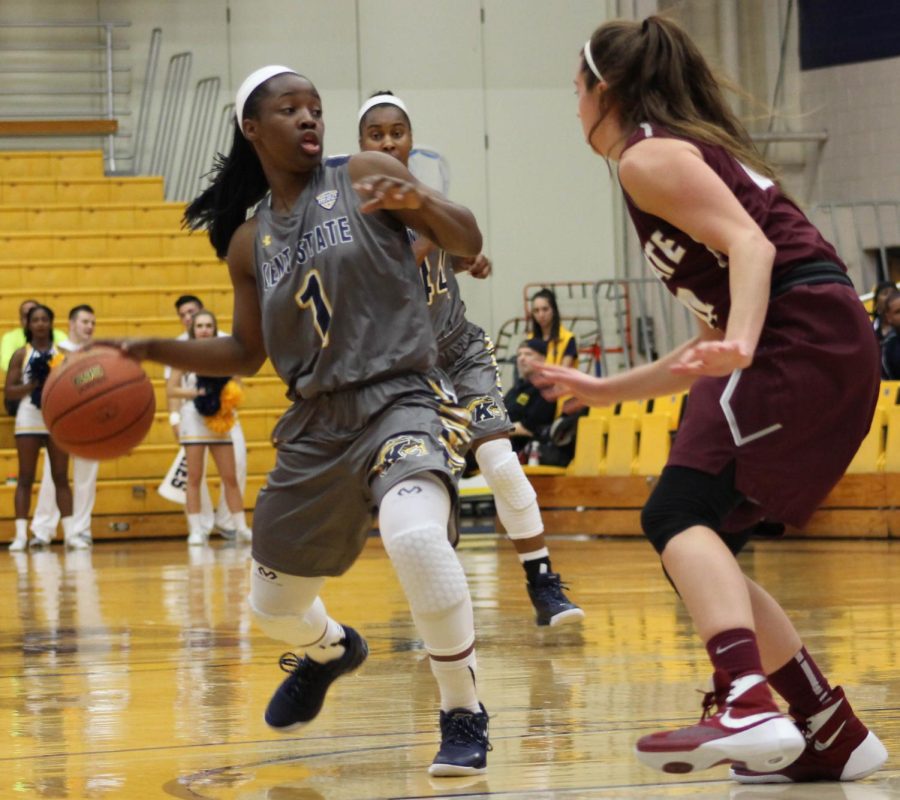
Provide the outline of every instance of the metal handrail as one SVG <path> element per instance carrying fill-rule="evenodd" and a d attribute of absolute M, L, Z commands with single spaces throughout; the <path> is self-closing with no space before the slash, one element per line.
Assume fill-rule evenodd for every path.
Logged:
<path fill-rule="evenodd" d="M 183 155 L 172 195 L 167 190 L 167 199 L 187 200 L 195 195 L 208 166 L 216 106 L 218 102 L 221 80 L 215 76 L 202 79 L 196 85 L 191 113 L 189 118 Z"/>
<path fill-rule="evenodd" d="M 150 174 L 163 175 L 167 187 L 171 176 L 171 170 L 177 136 L 180 126 L 192 62 L 192 52 L 186 51 L 174 55 L 170 58 L 163 89 L 160 114 L 148 169 Z"/>
<path fill-rule="evenodd" d="M 143 146 L 146 138 L 152 94 L 155 85 L 162 35 L 162 29 L 157 27 L 152 30 L 148 51 L 148 55 L 138 113 L 137 122 L 135 126 L 131 157 L 133 174 L 140 174 L 144 156 Z"/>
<path fill-rule="evenodd" d="M 882 211 L 893 212 L 897 232 L 900 237 L 900 200 L 865 200 L 849 202 L 825 202 L 814 205 L 810 210 L 811 217 L 819 213 L 827 218 L 831 235 L 826 237 L 833 243 L 839 255 L 853 272 L 853 267 L 858 267 L 858 273 L 854 276 L 863 283 L 867 282 L 863 262 L 860 257 L 873 250 L 878 252 L 878 261 L 875 273 L 876 281 L 892 279 L 887 273 L 888 261 L 888 249 L 900 243 L 898 238 L 889 243 L 884 231 Z M 849 211 L 852 222 L 856 249 L 855 258 L 850 252 L 842 234 L 837 214 L 842 210 Z M 863 236 L 861 214 L 862 210 L 872 210 L 876 240 L 869 248 Z M 861 291 L 864 286 L 857 286 Z"/>
<path fill-rule="evenodd" d="M 233 139 L 234 131 L 235 109 L 235 104 L 231 102 L 223 106 L 220 118 L 218 131 L 215 140 L 214 155 L 217 153 L 225 153 L 229 152 Z"/>
<path fill-rule="evenodd" d="M 67 94 L 102 95 L 105 99 L 104 119 L 115 120 L 114 96 L 116 92 L 113 86 L 113 66 L 112 61 L 114 48 L 113 41 L 113 28 L 130 27 L 131 22 L 122 20 L 67 20 L 69 21 L 15 22 L 0 22 L 0 29 L 53 29 L 92 28 L 103 32 L 103 44 L 98 46 L 92 45 L 90 49 L 102 50 L 105 54 L 104 72 L 106 84 L 104 90 L 84 92 L 67 92 Z M 114 172 L 116 168 L 115 153 L 115 134 L 111 133 L 106 137 L 107 161 L 109 171 Z M 70 50 L 77 49 L 70 44 L 59 47 L 29 47 L 28 50 Z M 31 92 L 31 94 L 55 95 L 60 93 L 45 90 L 44 92 Z M 5 95 L 22 94 L 7 89 Z M 13 46 L 5 49 L 16 50 Z M 51 70 L 41 70 L 47 73 Z"/>

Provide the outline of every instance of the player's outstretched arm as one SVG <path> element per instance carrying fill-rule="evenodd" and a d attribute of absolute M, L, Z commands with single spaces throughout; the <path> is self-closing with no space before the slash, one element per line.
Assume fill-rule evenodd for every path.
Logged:
<path fill-rule="evenodd" d="M 451 254 L 475 257 L 482 249 L 482 236 L 473 214 L 465 207 L 450 201 L 444 196 L 421 183 L 397 160 L 383 153 L 371 151 L 356 154 L 350 158 L 350 176 L 362 200 L 361 210 L 368 213 L 380 210 L 388 211 L 408 226 Z"/>
<path fill-rule="evenodd" d="M 532 380 L 546 398 L 552 400 L 571 394 L 589 406 L 604 406 L 628 400 L 640 400 L 687 391 L 699 376 L 695 371 L 683 369 L 680 365 L 696 361 L 698 349 L 702 353 L 707 345 L 721 344 L 722 332 L 711 328 L 698 321 L 698 333 L 695 338 L 681 345 L 654 362 L 638 366 L 610 377 L 596 378 L 574 368 L 545 364 L 537 365 Z"/>

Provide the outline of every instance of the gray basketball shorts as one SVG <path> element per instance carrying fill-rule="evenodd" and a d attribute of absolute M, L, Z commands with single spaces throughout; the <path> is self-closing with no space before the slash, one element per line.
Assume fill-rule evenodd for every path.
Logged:
<path fill-rule="evenodd" d="M 468 415 L 457 404 L 447 379 L 436 369 L 432 375 L 407 374 L 369 385 L 295 402 L 277 424 L 272 438 L 277 451 L 276 463 L 258 497 L 253 517 L 253 557 L 263 565 L 288 574 L 309 577 L 342 575 L 355 562 L 376 522 L 377 509 L 385 494 L 397 483 L 425 472 L 436 473 L 447 485 L 453 508 L 447 530 L 454 546 L 458 540 L 458 500 L 456 483 L 465 461 L 459 454 L 467 444 Z"/>
<path fill-rule="evenodd" d="M 469 412 L 471 418 L 470 433 L 473 441 L 499 434 L 508 434 L 512 427 L 504 402 L 493 342 L 481 328 L 468 321 L 461 334 L 440 351 L 439 364 L 449 377 L 461 405 Z"/>

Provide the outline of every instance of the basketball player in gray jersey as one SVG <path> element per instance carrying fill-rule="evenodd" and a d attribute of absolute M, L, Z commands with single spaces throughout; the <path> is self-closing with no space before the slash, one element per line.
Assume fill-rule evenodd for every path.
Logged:
<path fill-rule="evenodd" d="M 481 328 L 467 320 L 455 273 L 465 271 L 484 279 L 490 274 L 491 263 L 483 254 L 470 258 L 453 256 L 412 232 L 413 243 L 432 325 L 438 341 L 438 364 L 450 378 L 460 402 L 470 413 L 472 446 L 477 463 L 494 495 L 498 515 L 515 547 L 526 574 L 526 587 L 535 610 L 537 625 L 555 625 L 583 620 L 584 612 L 566 597 L 559 574 L 552 571 L 536 496 L 512 448 L 509 436 L 512 426 L 503 401 L 493 344 Z M 361 106 L 358 116 L 360 150 L 386 152 L 406 166 L 413 145 L 412 128 L 405 104 L 390 92 L 384 91 L 375 94 Z"/>
<path fill-rule="evenodd" d="M 258 498 L 254 518 L 250 604 L 264 632 L 298 647 L 302 654 L 286 653 L 280 663 L 288 675 L 271 699 L 264 718 L 273 729 L 286 732 L 311 721 L 319 713 L 330 683 L 364 663 L 368 650 L 358 632 L 329 617 L 319 594 L 326 577 L 341 575 L 355 562 L 378 515 L 383 543 L 401 582 L 440 689 L 442 745 L 428 771 L 434 776 L 467 775 L 486 770 L 487 715 L 476 694 L 473 612 L 465 575 L 452 547 L 456 473 L 463 464 L 454 447 L 466 433 L 467 417 L 435 369 L 436 347 L 406 231 L 409 226 L 453 253 L 471 257 L 481 248 L 481 235 L 470 212 L 424 187 L 395 160 L 373 153 L 322 162 L 322 102 L 312 82 L 286 67 L 268 66 L 251 74 L 237 91 L 234 136 L 230 154 L 219 158 L 212 185 L 187 208 L 186 221 L 192 228 L 207 227 L 216 252 L 227 260 L 234 291 L 233 333 L 229 336 L 180 342 L 156 339 L 124 343 L 127 353 L 210 375 L 254 374 L 268 354 L 294 402 L 274 430 L 277 462 Z"/>

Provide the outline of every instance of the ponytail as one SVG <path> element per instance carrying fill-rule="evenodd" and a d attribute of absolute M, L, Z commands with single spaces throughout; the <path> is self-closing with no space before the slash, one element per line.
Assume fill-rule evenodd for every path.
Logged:
<path fill-rule="evenodd" d="M 189 204 L 184 215 L 183 224 L 193 230 L 207 228 L 210 240 L 219 258 L 225 258 L 233 234 L 245 222 L 248 209 L 256 205 L 266 194 L 269 187 L 259 159 L 251 144 L 244 136 L 235 122 L 232 146 L 228 156 L 217 152 L 211 174 L 212 184 Z"/>
<path fill-rule="evenodd" d="M 655 123 L 678 135 L 721 146 L 743 164 L 772 179 L 777 179 L 774 169 L 760 155 L 747 131 L 726 102 L 721 88 L 740 91 L 727 80 L 715 75 L 699 50 L 684 30 L 673 21 L 661 16 L 650 16 L 641 23 L 616 19 L 599 27 L 590 38 L 590 53 L 608 88 L 603 97 L 602 117 L 614 106 L 626 131 L 630 133 L 643 122 Z M 582 71 L 586 87 L 590 90 L 599 81 L 582 59 Z"/>

